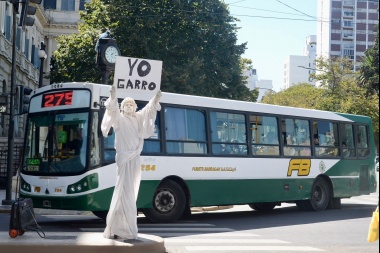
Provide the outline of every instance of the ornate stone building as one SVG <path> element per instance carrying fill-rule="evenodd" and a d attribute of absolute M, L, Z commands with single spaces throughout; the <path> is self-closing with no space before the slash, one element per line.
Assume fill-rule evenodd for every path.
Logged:
<path fill-rule="evenodd" d="M 20 16 L 18 13 L 16 22 L 17 26 L 16 40 L 13 42 L 12 26 L 13 6 L 9 1 L 3 0 L 0 3 L 0 94 L 8 94 L 8 104 L 11 86 L 12 58 L 12 47 L 14 42 L 16 47 L 16 71 L 15 85 L 23 85 L 35 89 L 39 86 L 40 63 L 43 62 L 43 70 L 44 72 L 43 85 L 50 84 L 49 78 L 50 64 L 52 53 L 57 47 L 57 43 L 56 38 L 61 35 L 65 35 L 72 34 L 77 32 L 77 24 L 79 20 L 79 11 L 84 9 L 84 5 L 87 0 L 43 0 L 40 5 L 36 5 L 37 9 L 35 16 L 34 14 L 35 21 L 33 26 L 26 26 L 24 30 L 18 26 Z M 6 111 L 0 114 L 0 178 L 2 175 L 2 169 L 4 166 L 3 155 L 8 143 L 9 107 L 8 105 Z M 25 124 L 25 115 L 16 115 L 14 137 L 15 149 L 20 148 L 24 134 Z M 47 56 L 45 60 L 41 60 L 38 55 L 42 41 L 46 46 L 45 51 Z M 16 150 L 15 155 L 21 152 Z"/>

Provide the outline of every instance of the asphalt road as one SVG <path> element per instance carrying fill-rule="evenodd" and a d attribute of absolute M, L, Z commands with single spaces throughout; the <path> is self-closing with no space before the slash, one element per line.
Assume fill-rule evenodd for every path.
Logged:
<path fill-rule="evenodd" d="M 357 252 L 366 253 L 379 252 L 379 243 L 367 243 L 367 235 L 372 213 L 375 209 L 378 201 L 378 193 L 372 195 L 343 200 L 342 209 L 334 210 L 327 210 L 320 212 L 300 212 L 295 205 L 286 204 L 267 213 L 261 213 L 250 209 L 247 205 L 234 207 L 226 210 L 195 213 L 189 219 L 170 224 L 151 224 L 142 216 L 138 217 L 139 233 L 155 235 L 164 238 L 166 248 L 168 253 L 187 252 L 216 252 L 220 253 L 233 252 L 301 252 Z M 92 232 L 103 232 L 106 223 L 92 215 L 86 215 L 38 215 L 37 220 L 49 239 L 58 240 L 66 240 L 74 238 L 81 233 Z M 7 232 L 9 221 L 9 214 L 0 214 L 0 232 Z"/>

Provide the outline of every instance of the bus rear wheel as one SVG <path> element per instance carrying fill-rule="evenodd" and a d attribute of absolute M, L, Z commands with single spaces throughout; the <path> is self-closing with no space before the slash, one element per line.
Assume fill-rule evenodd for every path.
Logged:
<path fill-rule="evenodd" d="M 329 203 L 330 199 L 330 192 L 329 187 L 326 181 L 322 178 L 317 178 L 314 183 L 312 189 L 311 196 L 312 197 L 308 200 L 297 201 L 296 204 L 299 209 L 305 211 L 318 211 L 325 210 L 327 207 Z"/>
<path fill-rule="evenodd" d="M 142 210 L 145 216 L 151 221 L 157 223 L 177 221 L 184 213 L 186 206 L 186 198 L 185 194 L 183 190 L 179 184 L 171 180 L 166 180 L 159 185 L 155 191 L 153 199 L 152 208 L 147 208 Z"/>

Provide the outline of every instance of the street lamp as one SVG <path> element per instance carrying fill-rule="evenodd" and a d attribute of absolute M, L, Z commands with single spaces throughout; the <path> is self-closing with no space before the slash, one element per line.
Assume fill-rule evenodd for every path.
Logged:
<path fill-rule="evenodd" d="M 41 42 L 40 50 L 38 52 L 38 56 L 40 59 L 40 68 L 39 83 L 39 87 L 40 89 L 43 85 L 43 65 L 44 61 L 47 57 L 47 55 L 45 51 L 46 45 L 45 46 L 44 42 Z"/>

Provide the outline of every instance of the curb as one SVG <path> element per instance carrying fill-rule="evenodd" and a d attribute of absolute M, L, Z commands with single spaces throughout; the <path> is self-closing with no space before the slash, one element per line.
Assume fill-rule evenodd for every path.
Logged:
<path fill-rule="evenodd" d="M 7 207 L 9 206 L 0 206 L 0 213 L 10 213 L 11 211 L 11 206 Z"/>
<path fill-rule="evenodd" d="M 156 236 L 143 234 L 139 234 L 138 241 L 132 241 L 121 239 L 107 239 L 103 238 L 103 233 L 91 233 L 83 233 L 77 236 L 64 236 L 60 234 L 47 234 L 45 239 L 40 238 L 36 233 L 27 233 L 21 237 L 11 238 L 7 235 L 0 239 L 0 252 L 25 253 L 49 253 L 53 251 L 57 253 L 65 253 L 69 252 L 74 253 L 78 252 L 83 253 L 101 253 L 105 252 L 120 253 L 124 252 L 129 253 L 164 253 L 166 252 L 163 238 Z"/>

